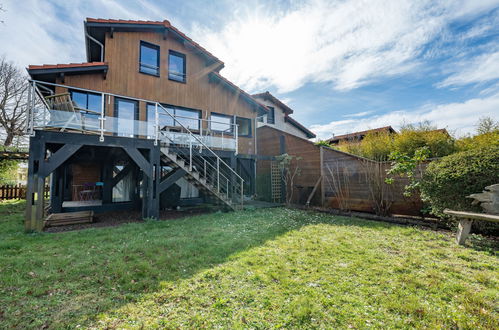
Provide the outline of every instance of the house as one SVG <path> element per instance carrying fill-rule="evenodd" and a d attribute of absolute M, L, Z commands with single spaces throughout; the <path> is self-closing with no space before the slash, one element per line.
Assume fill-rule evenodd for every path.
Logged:
<path fill-rule="evenodd" d="M 268 112 L 258 118 L 257 127 L 269 126 L 296 136 L 308 139 L 317 137 L 316 135 L 290 116 L 294 111 L 280 100 L 267 91 L 266 92 L 252 95 L 256 100 L 267 107 Z"/>
<path fill-rule="evenodd" d="M 384 127 L 376 128 L 363 131 L 355 132 L 342 135 L 334 136 L 331 138 L 326 140 L 329 144 L 333 145 L 337 145 L 341 143 L 357 143 L 363 140 L 367 134 L 378 133 L 396 134 L 397 132 L 390 126 L 386 126 Z"/>
<path fill-rule="evenodd" d="M 254 194 L 256 166 L 256 119 L 268 112 L 267 108 L 220 74 L 223 62 L 172 25 L 167 21 L 136 21 L 87 18 L 84 24 L 86 63 L 31 65 L 27 69 L 30 76 L 29 122 L 28 131 L 30 139 L 26 225 L 27 230 L 39 230 L 43 227 L 44 211 L 43 188 L 45 180 L 51 184 L 50 211 L 56 213 L 86 210 L 100 212 L 111 210 L 142 210 L 143 218 L 158 218 L 160 207 L 174 207 L 183 203 L 214 202 L 228 209 L 238 209 L 246 197 Z"/>

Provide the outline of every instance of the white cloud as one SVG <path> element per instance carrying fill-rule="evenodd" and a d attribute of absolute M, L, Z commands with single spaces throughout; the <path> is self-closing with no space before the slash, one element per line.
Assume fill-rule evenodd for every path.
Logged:
<path fill-rule="evenodd" d="M 224 75 L 250 91 L 257 91 L 272 85 L 277 87 L 280 92 L 290 92 L 309 82 L 332 82 L 336 90 L 349 90 L 368 83 L 378 78 L 403 73 L 413 69 L 419 64 L 417 59 L 423 48 L 451 22 L 458 19 L 463 20 L 498 5 L 499 1 L 462 1 L 396 0 L 392 1 L 380 0 L 365 1 L 361 0 L 339 1 L 314 0 L 296 6 L 284 13 L 256 8 L 251 16 L 240 12 L 235 20 L 228 24 L 220 31 L 212 31 L 196 26 L 193 32 L 195 37 L 227 63 Z"/>
<path fill-rule="evenodd" d="M 344 117 L 364 117 L 374 112 L 372 111 L 363 111 L 365 112 L 361 112 L 350 114 L 344 115 Z"/>
<path fill-rule="evenodd" d="M 330 138 L 333 134 L 338 135 L 391 125 L 393 127 L 397 129 L 403 124 L 416 123 L 428 120 L 440 128 L 446 128 L 458 136 L 474 132 L 476 123 L 480 117 L 487 116 L 499 120 L 499 93 L 482 98 L 474 98 L 461 103 L 454 103 L 438 105 L 427 105 L 416 110 L 412 111 L 393 111 L 382 115 L 344 120 L 334 121 L 324 125 L 313 125 L 309 127 L 320 139 Z"/>
<path fill-rule="evenodd" d="M 455 72 L 448 77 L 436 86 L 441 87 L 458 86 L 473 83 L 479 83 L 499 79 L 499 51 L 480 55 L 470 59 L 466 59 L 452 65 Z"/>

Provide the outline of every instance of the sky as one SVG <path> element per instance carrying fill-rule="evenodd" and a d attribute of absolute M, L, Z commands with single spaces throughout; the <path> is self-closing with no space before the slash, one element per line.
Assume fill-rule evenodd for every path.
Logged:
<path fill-rule="evenodd" d="M 395 128 L 428 120 L 438 128 L 445 128 L 458 137 L 474 133 L 478 119 L 487 116 L 499 120 L 499 0 L 392 0 L 231 1 L 173 0 L 165 1 L 139 0 L 135 1 L 101 0 L 70 1 L 0 0 L 0 46 L 0 53 L 22 67 L 32 64 L 85 62 L 83 22 L 86 17 L 169 21 L 224 62 L 223 75 L 249 93 L 269 91 L 295 110 L 293 116 L 323 139 L 336 135 L 389 125 Z"/>

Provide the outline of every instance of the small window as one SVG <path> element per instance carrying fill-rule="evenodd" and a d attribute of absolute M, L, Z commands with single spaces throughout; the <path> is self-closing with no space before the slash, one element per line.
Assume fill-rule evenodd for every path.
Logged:
<path fill-rule="evenodd" d="M 151 44 L 141 41 L 140 44 L 140 50 L 139 71 L 142 73 L 158 76 L 160 75 L 159 71 L 160 61 L 160 50 L 159 46 Z"/>
<path fill-rule="evenodd" d="M 238 126 L 238 136 L 247 137 L 251 137 L 252 133 L 251 124 L 251 119 L 241 117 L 237 117 L 236 119 L 236 123 Z"/>
<path fill-rule="evenodd" d="M 211 113 L 210 118 L 210 129 L 213 131 L 227 133 L 231 134 L 232 132 L 233 116 L 226 115 L 222 114 Z"/>
<path fill-rule="evenodd" d="M 201 111 L 197 110 L 181 108 L 175 108 L 175 110 L 176 126 L 180 126 L 180 125 L 176 123 L 180 123 L 184 126 L 190 129 L 198 130 L 200 129 L 200 125 Z"/>
<path fill-rule="evenodd" d="M 168 114 L 164 110 L 164 109 L 158 106 L 158 122 L 161 130 L 165 129 L 165 128 L 173 126 L 173 118 Z M 155 111 L 156 107 L 155 104 L 149 103 L 147 105 L 147 125 L 148 135 L 152 136 L 152 133 L 154 133 L 155 115 Z M 166 106 L 163 107 L 168 110 L 170 114 L 174 115 L 174 109 Z"/>
<path fill-rule="evenodd" d="M 186 60 L 185 55 L 174 51 L 170 50 L 169 55 L 169 68 L 168 66 L 169 71 L 168 76 L 170 80 L 181 82 L 186 82 Z"/>
<path fill-rule="evenodd" d="M 275 124 L 275 111 L 274 107 L 268 106 L 266 107 L 270 110 L 269 111 L 267 115 L 267 123 L 270 124 Z"/>

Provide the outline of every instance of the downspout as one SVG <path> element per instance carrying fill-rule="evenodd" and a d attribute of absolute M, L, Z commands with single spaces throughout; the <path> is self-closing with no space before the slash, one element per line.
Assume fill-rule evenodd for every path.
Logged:
<path fill-rule="evenodd" d="M 85 33 L 86 37 L 93 41 L 100 46 L 101 50 L 101 62 L 105 61 L 104 60 L 104 48 L 103 44 L 96 39 L 90 35 L 89 34 L 87 29 L 85 25 Z"/>

